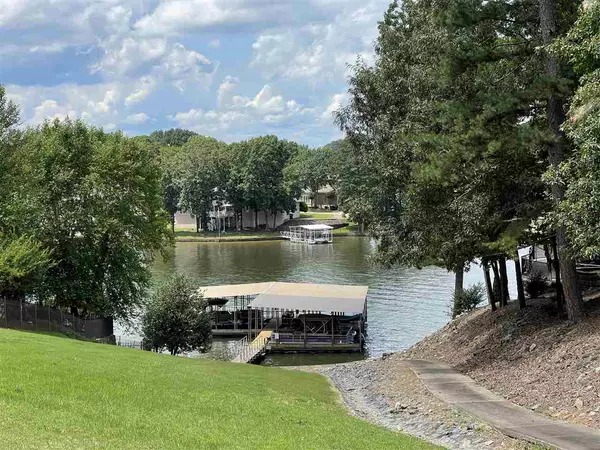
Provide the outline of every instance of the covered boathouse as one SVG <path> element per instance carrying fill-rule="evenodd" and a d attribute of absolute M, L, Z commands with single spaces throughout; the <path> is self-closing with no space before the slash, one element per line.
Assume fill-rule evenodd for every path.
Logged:
<path fill-rule="evenodd" d="M 366 332 L 368 286 L 317 284 L 274 282 L 215 286 L 209 286 L 200 288 L 209 305 L 213 336 L 238 336 L 242 338 L 232 359 L 239 357 L 241 353 L 260 354 L 268 351 L 277 352 L 358 352 L 363 350 Z"/>

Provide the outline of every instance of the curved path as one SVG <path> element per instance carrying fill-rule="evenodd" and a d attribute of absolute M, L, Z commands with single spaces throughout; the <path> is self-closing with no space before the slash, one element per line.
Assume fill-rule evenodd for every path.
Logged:
<path fill-rule="evenodd" d="M 418 360 L 403 360 L 434 395 L 446 402 L 472 415 L 481 419 L 508 436 L 538 443 L 566 450 L 600 450 L 600 431 L 547 418 L 510 402 L 480 386 L 472 379 L 457 372 L 449 366 L 438 361 Z"/>

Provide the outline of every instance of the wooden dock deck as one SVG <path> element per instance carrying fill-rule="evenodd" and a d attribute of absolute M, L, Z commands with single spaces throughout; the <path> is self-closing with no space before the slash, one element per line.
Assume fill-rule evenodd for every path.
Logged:
<path fill-rule="evenodd" d="M 246 342 L 241 345 L 239 349 L 239 353 L 232 360 L 232 362 L 243 363 L 251 363 L 261 355 L 266 349 L 267 344 L 272 335 L 272 330 L 262 330 L 251 343 Z"/>

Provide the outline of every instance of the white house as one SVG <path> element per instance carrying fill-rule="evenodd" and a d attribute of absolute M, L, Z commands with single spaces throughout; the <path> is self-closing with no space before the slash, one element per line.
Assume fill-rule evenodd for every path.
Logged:
<path fill-rule="evenodd" d="M 279 226 L 291 219 L 300 217 L 299 202 L 296 202 L 296 208 L 294 212 L 278 212 L 275 217 L 271 214 L 260 211 L 256 214 L 253 209 L 247 209 L 242 212 L 242 223 L 236 225 L 235 214 L 232 204 L 222 204 L 220 208 L 217 202 L 213 202 L 213 208 L 208 214 L 210 221 L 207 227 L 209 231 L 216 231 L 220 228 L 223 231 L 234 229 L 238 226 L 247 229 L 252 229 L 256 228 L 255 218 L 257 220 L 258 228 L 266 228 L 271 229 L 273 226 L 273 221 L 275 218 L 275 227 Z M 175 225 L 179 228 L 187 228 L 195 230 L 196 226 L 196 218 L 191 214 L 178 211 L 175 215 Z"/>
<path fill-rule="evenodd" d="M 324 209 L 338 209 L 337 195 L 334 188 L 330 185 L 326 185 L 321 188 L 315 193 L 312 192 L 312 190 L 308 189 L 303 190 L 301 197 L 301 201 L 307 204 L 306 205 L 310 207 L 314 207 Z"/>

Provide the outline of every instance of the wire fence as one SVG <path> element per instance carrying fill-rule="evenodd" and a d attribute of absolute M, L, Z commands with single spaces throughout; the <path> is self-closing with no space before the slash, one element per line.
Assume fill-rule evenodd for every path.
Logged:
<path fill-rule="evenodd" d="M 74 333 L 83 337 L 91 339 L 105 338 L 113 335 L 113 318 L 97 317 L 93 316 L 83 317 L 67 313 L 60 309 L 19 300 L 11 300 L 4 298 L 0 298 L 0 327 L 24 330 L 63 333 Z"/>

